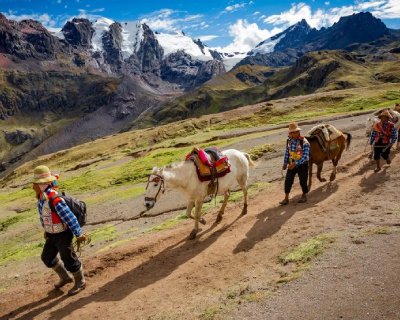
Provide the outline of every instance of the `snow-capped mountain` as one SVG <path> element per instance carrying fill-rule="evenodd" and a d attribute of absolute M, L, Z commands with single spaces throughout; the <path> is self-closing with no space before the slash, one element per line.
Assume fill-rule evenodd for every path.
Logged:
<path fill-rule="evenodd" d="M 56 30 L 52 31 L 53 35 L 61 39 L 65 39 L 69 42 L 77 45 L 77 41 L 71 41 L 70 37 L 66 36 L 67 31 L 71 33 L 71 30 L 68 31 L 66 25 L 76 33 L 82 33 L 82 25 L 86 25 L 86 30 L 89 23 L 92 30 L 92 35 L 83 36 L 83 38 L 90 38 L 90 51 L 100 53 L 105 52 L 104 39 L 104 35 L 109 34 L 114 25 L 119 25 L 121 30 L 120 48 L 123 59 L 127 59 L 131 56 L 139 51 L 145 36 L 144 29 L 146 25 L 140 22 L 127 22 L 119 23 L 107 18 L 103 17 L 91 22 L 86 19 L 74 19 L 68 22 L 61 32 Z M 247 53 L 231 52 L 219 52 L 208 47 L 198 39 L 198 40 L 193 39 L 182 32 L 166 33 L 155 32 L 151 30 L 154 34 L 155 39 L 163 51 L 162 59 L 172 54 L 179 52 L 183 52 L 188 55 L 194 60 L 204 61 L 219 60 L 224 64 L 226 70 L 230 70 L 234 65 L 242 59 L 247 56 Z M 71 28 L 72 24 L 75 27 Z"/>
<path fill-rule="evenodd" d="M 370 12 L 363 12 L 340 18 L 340 20 L 329 28 L 323 28 L 319 30 L 310 27 L 304 19 L 280 33 L 260 43 L 242 60 L 236 65 L 253 64 L 257 64 L 278 67 L 293 64 L 299 58 L 306 53 L 310 51 L 329 49 L 345 49 L 347 46 L 358 43 L 368 43 L 384 36 L 395 37 L 386 27 L 381 20 L 377 19 Z"/>

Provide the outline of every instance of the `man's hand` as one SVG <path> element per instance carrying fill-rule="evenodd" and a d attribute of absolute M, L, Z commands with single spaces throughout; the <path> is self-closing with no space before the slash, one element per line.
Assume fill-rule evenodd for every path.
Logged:
<path fill-rule="evenodd" d="M 287 164 L 285 164 L 282 166 L 282 170 L 286 170 L 287 168 Z"/>
<path fill-rule="evenodd" d="M 296 166 L 297 165 L 293 162 L 294 163 L 289 164 L 288 168 L 289 170 L 293 170 Z"/>
<path fill-rule="evenodd" d="M 76 236 L 77 243 L 81 243 L 85 241 L 86 241 L 86 236 L 87 235 L 83 234 L 81 235 L 77 237 Z"/>

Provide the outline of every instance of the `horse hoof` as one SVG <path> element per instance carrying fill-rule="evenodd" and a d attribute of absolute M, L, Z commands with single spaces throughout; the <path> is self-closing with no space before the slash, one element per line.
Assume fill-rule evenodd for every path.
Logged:
<path fill-rule="evenodd" d="M 242 215 L 246 215 L 247 213 L 247 206 L 243 208 L 241 214 Z"/>
<path fill-rule="evenodd" d="M 202 218 L 198 221 L 202 224 L 205 225 L 206 224 L 206 220 L 203 218 Z"/>
<path fill-rule="evenodd" d="M 196 237 L 197 231 L 196 230 L 192 230 L 192 231 L 189 236 L 189 240 L 194 240 Z"/>
<path fill-rule="evenodd" d="M 219 224 L 222 220 L 222 215 L 218 214 L 216 220 L 216 224 Z"/>
<path fill-rule="evenodd" d="M 321 182 L 325 182 L 328 181 L 324 178 L 321 178 L 320 181 Z"/>
<path fill-rule="evenodd" d="M 331 177 L 333 176 L 330 177 L 330 182 L 334 181 L 336 177 L 336 176 Z"/>

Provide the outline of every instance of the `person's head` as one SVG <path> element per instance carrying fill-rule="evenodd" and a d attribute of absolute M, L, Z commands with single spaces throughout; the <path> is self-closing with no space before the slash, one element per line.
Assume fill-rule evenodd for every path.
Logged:
<path fill-rule="evenodd" d="M 395 111 L 400 112 L 400 103 L 396 103 L 394 109 Z"/>
<path fill-rule="evenodd" d="M 35 191 L 37 196 L 38 196 L 43 192 L 46 190 L 49 185 L 51 186 L 57 179 L 57 177 L 51 173 L 50 169 L 46 166 L 42 165 L 38 166 L 34 169 L 34 176 L 32 181 L 33 185 L 33 187 L 32 187 Z"/>
<path fill-rule="evenodd" d="M 392 118 L 389 112 L 389 111 L 386 110 L 382 112 L 378 117 L 382 122 L 386 122 L 390 120 Z"/>
<path fill-rule="evenodd" d="M 296 122 L 294 122 L 289 124 L 288 133 L 288 135 L 291 139 L 295 139 L 299 137 L 301 129 Z"/>

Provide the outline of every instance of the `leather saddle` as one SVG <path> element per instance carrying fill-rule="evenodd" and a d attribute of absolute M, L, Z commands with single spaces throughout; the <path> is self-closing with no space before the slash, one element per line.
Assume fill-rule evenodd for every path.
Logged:
<path fill-rule="evenodd" d="M 195 164 L 198 177 L 200 181 L 212 181 L 216 179 L 225 175 L 230 172 L 230 166 L 228 158 L 224 155 L 223 155 L 219 149 L 215 147 L 211 147 L 203 149 L 196 147 L 186 157 L 186 161 L 191 161 Z"/>

